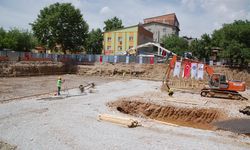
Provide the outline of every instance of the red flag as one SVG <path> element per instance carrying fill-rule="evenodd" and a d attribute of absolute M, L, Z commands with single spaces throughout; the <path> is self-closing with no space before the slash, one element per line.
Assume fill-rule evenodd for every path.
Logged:
<path fill-rule="evenodd" d="M 189 78 L 190 76 L 191 66 L 191 62 L 185 62 L 184 71 L 184 78 Z"/>
<path fill-rule="evenodd" d="M 166 56 L 166 51 L 162 51 L 162 56 L 166 57 L 164 56 Z"/>
<path fill-rule="evenodd" d="M 154 64 L 154 57 L 150 57 L 150 64 Z"/>
<path fill-rule="evenodd" d="M 102 63 L 102 56 L 100 56 L 100 63 Z"/>

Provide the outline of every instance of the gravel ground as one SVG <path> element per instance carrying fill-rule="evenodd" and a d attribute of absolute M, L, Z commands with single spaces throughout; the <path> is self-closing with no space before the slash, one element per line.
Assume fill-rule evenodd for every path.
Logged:
<path fill-rule="evenodd" d="M 21 97 L 22 97 L 39 94 L 48 93 L 55 93 L 57 89 L 56 84 L 56 82 L 59 76 L 53 75 L 49 76 L 43 76 L 25 77 L 5 78 L 0 78 L 0 101 Z M 75 88 L 79 86 L 80 84 L 84 85 L 90 82 L 95 82 L 96 84 L 100 84 L 109 82 L 114 80 L 115 79 L 107 78 L 103 79 L 102 77 L 94 77 L 90 76 L 86 77 L 87 76 L 73 75 L 68 74 L 66 75 L 61 75 L 62 79 L 66 81 L 65 82 L 62 86 L 62 90 L 68 88 Z"/>
<path fill-rule="evenodd" d="M 107 102 L 114 101 L 122 97 L 135 96 L 143 97 L 145 95 L 159 92 L 161 82 L 145 81 L 140 80 L 118 81 L 107 82 L 107 80 L 103 80 L 102 84 L 97 86 L 94 93 L 90 93 L 80 94 L 78 90 L 74 89 L 64 92 L 61 98 L 50 97 L 41 99 L 36 98 L 32 98 L 20 101 L 14 101 L 7 103 L 0 104 L 0 140 L 4 141 L 12 145 L 16 145 L 18 149 L 28 150 L 31 149 L 41 150 L 48 149 L 122 149 L 202 149 L 250 149 L 250 139 L 248 136 L 240 135 L 225 131 L 210 131 L 178 126 L 169 126 L 155 123 L 141 118 L 136 118 L 142 121 L 143 126 L 135 128 L 128 128 L 107 122 L 97 121 L 97 116 L 102 113 L 115 114 L 121 116 L 127 116 L 116 111 L 113 111 L 105 105 Z M 182 99 L 191 102 L 198 100 L 194 99 L 200 95 L 186 95 Z"/>

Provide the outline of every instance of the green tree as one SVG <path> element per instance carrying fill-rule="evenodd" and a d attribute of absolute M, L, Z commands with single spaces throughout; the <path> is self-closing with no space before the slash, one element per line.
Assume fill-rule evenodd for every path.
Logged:
<path fill-rule="evenodd" d="M 220 56 L 229 60 L 231 64 L 239 64 L 243 66 L 247 65 L 250 61 L 250 23 L 247 19 L 246 21 L 238 20 L 239 21 L 234 21 L 234 23 L 228 24 L 224 24 L 222 28 L 218 30 L 215 30 L 212 35 L 212 45 L 217 46 L 223 49 L 220 53 Z"/>
<path fill-rule="evenodd" d="M 101 54 L 102 52 L 103 44 L 102 46 L 103 37 L 101 29 L 97 28 L 99 29 L 93 30 L 95 29 L 92 29 L 88 36 L 87 41 L 87 53 L 90 54 Z"/>
<path fill-rule="evenodd" d="M 118 29 L 124 28 L 124 26 L 122 24 L 122 20 L 117 17 L 112 17 L 114 18 L 109 19 L 105 21 L 104 20 L 105 27 L 102 29 L 106 32 L 107 31 Z"/>
<path fill-rule="evenodd" d="M 1 26 L 0 31 L 0 49 L 1 51 L 4 47 L 4 39 L 6 35 L 6 32 Z"/>
<path fill-rule="evenodd" d="M 31 23 L 34 34 L 43 45 L 45 45 L 51 49 L 54 49 L 56 45 L 60 45 L 64 53 L 68 50 L 79 50 L 81 47 L 86 46 L 86 41 L 88 30 L 88 25 L 84 20 L 81 14 L 79 9 L 77 9 L 69 3 L 55 3 L 41 10 L 40 13 L 34 23 Z"/>
<path fill-rule="evenodd" d="M 171 36 L 165 36 L 161 39 L 161 43 L 162 42 L 164 47 L 172 51 L 178 55 L 183 55 L 184 52 L 188 50 L 188 42 L 183 38 L 176 36 L 177 35 L 173 35 Z"/>
<path fill-rule="evenodd" d="M 11 49 L 17 51 L 28 51 L 33 48 L 34 48 L 35 44 L 35 42 L 33 40 L 33 35 L 28 31 L 26 31 L 20 30 L 16 28 L 9 30 L 11 31 L 6 32 L 4 29 L 0 28 L 0 47 L 1 49 L 6 48 Z"/>
<path fill-rule="evenodd" d="M 189 50 L 192 51 L 193 55 L 194 56 L 198 58 L 200 60 L 206 59 L 204 60 L 208 61 L 209 59 L 211 54 L 212 44 L 212 40 L 209 34 L 203 34 L 200 39 L 199 39 L 192 41 L 189 47 Z"/>

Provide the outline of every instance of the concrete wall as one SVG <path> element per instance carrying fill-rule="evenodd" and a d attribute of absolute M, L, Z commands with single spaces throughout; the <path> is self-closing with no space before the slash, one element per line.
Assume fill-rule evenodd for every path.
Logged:
<path fill-rule="evenodd" d="M 138 45 L 139 45 L 149 42 L 153 42 L 153 33 L 145 29 L 144 27 L 140 26 L 139 25 L 138 32 Z"/>
<path fill-rule="evenodd" d="M 160 43 L 162 38 L 162 37 L 167 36 L 173 35 L 173 34 L 178 36 L 178 33 L 177 28 L 167 25 L 160 24 L 156 23 L 148 23 L 150 24 L 145 24 L 143 25 L 144 27 L 145 28 L 153 33 L 153 38 L 155 42 Z"/>

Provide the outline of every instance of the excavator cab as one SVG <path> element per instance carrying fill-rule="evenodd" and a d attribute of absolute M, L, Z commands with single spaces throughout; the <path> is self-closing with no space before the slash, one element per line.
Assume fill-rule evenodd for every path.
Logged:
<path fill-rule="evenodd" d="M 212 74 L 212 76 L 210 78 L 209 84 L 210 88 L 215 89 L 224 89 L 228 88 L 228 85 L 227 80 L 225 75 L 221 74 Z"/>

